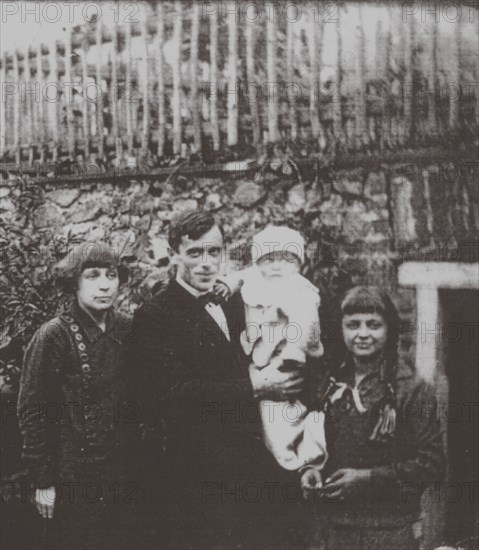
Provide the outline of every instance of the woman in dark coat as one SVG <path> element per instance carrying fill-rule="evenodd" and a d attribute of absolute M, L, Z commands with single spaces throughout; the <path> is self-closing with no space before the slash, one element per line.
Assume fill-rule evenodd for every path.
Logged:
<path fill-rule="evenodd" d="M 18 416 L 23 439 L 22 457 L 31 474 L 35 487 L 35 503 L 39 513 L 47 520 L 48 548 L 102 550 L 121 548 L 122 513 L 127 499 L 134 500 L 135 486 L 122 478 L 124 450 L 122 442 L 125 423 L 132 419 L 125 398 L 125 381 L 122 359 L 122 345 L 131 327 L 127 318 L 113 309 L 120 283 L 127 279 L 127 275 L 116 254 L 105 243 L 86 243 L 72 250 L 61 268 L 61 275 L 71 286 L 75 299 L 70 310 L 46 323 L 36 332 L 25 353 L 18 403 Z"/>
<path fill-rule="evenodd" d="M 399 318 L 395 307 L 387 294 L 373 287 L 356 287 L 348 292 L 341 305 L 342 315 L 342 334 L 348 353 L 345 361 L 333 374 L 323 404 L 326 415 L 326 439 L 329 457 L 323 472 L 314 466 L 307 468 L 301 479 L 306 493 L 316 501 L 325 548 L 329 550 L 414 550 L 419 548 L 418 536 L 414 534 L 413 527 L 419 519 L 421 493 L 428 483 L 440 481 L 443 464 L 442 439 L 434 395 L 431 388 L 416 378 L 411 370 L 398 359 Z"/>

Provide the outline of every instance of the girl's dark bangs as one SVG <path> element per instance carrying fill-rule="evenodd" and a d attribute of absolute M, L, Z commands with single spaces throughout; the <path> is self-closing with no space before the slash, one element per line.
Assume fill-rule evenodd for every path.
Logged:
<path fill-rule="evenodd" d="M 64 285 L 67 290 L 71 291 L 77 289 L 78 280 L 83 270 L 91 268 L 97 268 L 116 269 L 119 277 L 120 284 L 127 282 L 129 277 L 129 270 L 122 262 L 117 251 L 104 242 L 89 242 L 87 241 L 73 247 L 64 259 L 59 262 L 56 267 L 58 280 Z"/>
<path fill-rule="evenodd" d="M 119 262 L 118 256 L 110 247 L 103 243 L 86 243 L 78 252 L 78 258 L 81 262 L 81 270 L 85 269 L 88 267 L 105 267 L 116 266 Z"/>
<path fill-rule="evenodd" d="M 86 269 L 94 268 L 98 268 L 117 269 L 118 265 L 116 262 L 109 261 L 108 259 L 99 259 L 97 260 L 89 260 L 82 263 L 80 268 L 80 272 Z"/>
<path fill-rule="evenodd" d="M 359 287 L 348 292 L 341 305 L 342 314 L 348 315 L 361 313 L 370 314 L 376 313 L 384 315 L 386 312 L 386 305 L 380 293 L 376 289 L 364 287 Z"/>
<path fill-rule="evenodd" d="M 104 243 L 87 243 L 83 248 L 80 257 L 79 255 L 80 263 L 75 271 L 76 271 L 77 277 L 83 270 L 91 268 L 100 268 L 113 269 L 117 271 L 120 281 L 120 285 L 128 281 L 129 274 L 128 269 L 121 261 L 117 252 Z"/>

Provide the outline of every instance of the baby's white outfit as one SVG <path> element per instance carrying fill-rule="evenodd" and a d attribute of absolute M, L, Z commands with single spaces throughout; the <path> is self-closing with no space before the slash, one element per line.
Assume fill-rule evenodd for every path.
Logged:
<path fill-rule="evenodd" d="M 282 367 L 286 361 L 294 361 L 304 365 L 308 357 L 320 357 L 323 353 L 323 347 L 321 343 L 318 311 L 320 300 L 318 289 L 299 273 L 271 280 L 265 279 L 258 266 L 254 265 L 243 270 L 231 273 L 219 279 L 229 287 L 232 292 L 240 290 L 245 306 L 246 327 L 241 336 L 241 343 L 246 354 L 250 355 L 257 369 L 277 369 Z M 262 400 L 260 406 L 265 444 L 281 466 L 289 470 L 295 470 L 309 463 L 323 464 L 327 457 L 324 430 L 324 413 L 316 411 L 308 411 L 307 407 L 297 399 L 295 402 Z"/>

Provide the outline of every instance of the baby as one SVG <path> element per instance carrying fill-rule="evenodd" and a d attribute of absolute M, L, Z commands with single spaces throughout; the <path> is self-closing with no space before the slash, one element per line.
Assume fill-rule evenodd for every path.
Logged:
<path fill-rule="evenodd" d="M 225 297 L 240 290 L 245 306 L 246 327 L 241 336 L 242 347 L 257 369 L 285 367 L 293 361 L 295 366 L 305 365 L 307 358 L 319 358 L 323 353 L 320 335 L 318 310 L 320 301 L 318 289 L 298 272 L 304 261 L 304 239 L 296 230 L 280 226 L 270 226 L 253 237 L 252 250 L 253 266 L 219 278 L 215 286 L 215 292 Z M 308 463 L 323 464 L 326 458 L 323 413 L 308 411 L 305 405 L 299 401 L 291 402 L 278 402 L 263 400 L 260 405 L 265 444 L 281 466 L 289 470 L 295 470 Z"/>

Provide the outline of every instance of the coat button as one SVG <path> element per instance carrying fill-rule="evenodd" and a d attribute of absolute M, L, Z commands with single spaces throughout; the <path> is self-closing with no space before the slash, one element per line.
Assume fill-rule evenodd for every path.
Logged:
<path fill-rule="evenodd" d="M 70 330 L 75 333 L 77 333 L 79 331 L 79 327 L 76 323 L 70 325 Z"/>
<path fill-rule="evenodd" d="M 88 360 L 88 354 L 87 354 L 83 352 L 81 354 L 80 352 L 80 357 L 83 362 L 87 362 Z"/>
<path fill-rule="evenodd" d="M 84 342 L 80 342 L 77 344 L 77 348 L 81 351 L 82 351 L 82 352 L 86 350 L 86 346 Z"/>
<path fill-rule="evenodd" d="M 83 336 L 79 333 L 77 332 L 75 335 L 75 339 L 79 342 L 81 342 L 83 340 Z"/>
<path fill-rule="evenodd" d="M 91 369 L 90 365 L 86 363 L 84 363 L 81 367 L 82 371 L 85 373 L 90 373 Z"/>

